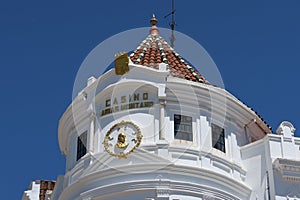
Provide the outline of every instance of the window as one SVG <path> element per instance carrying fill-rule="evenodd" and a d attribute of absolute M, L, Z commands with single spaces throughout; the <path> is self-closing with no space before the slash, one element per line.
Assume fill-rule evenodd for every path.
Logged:
<path fill-rule="evenodd" d="M 78 160 L 86 154 L 87 150 L 87 132 L 84 132 L 84 133 L 80 135 L 77 139 L 77 160 Z"/>
<path fill-rule="evenodd" d="M 174 117 L 174 138 L 177 139 L 185 140 L 189 141 L 193 141 L 192 123 L 192 117 L 180 115 L 175 114 Z"/>
<path fill-rule="evenodd" d="M 225 153 L 225 138 L 224 129 L 214 124 L 211 125 L 212 129 L 212 146 L 217 149 Z"/>

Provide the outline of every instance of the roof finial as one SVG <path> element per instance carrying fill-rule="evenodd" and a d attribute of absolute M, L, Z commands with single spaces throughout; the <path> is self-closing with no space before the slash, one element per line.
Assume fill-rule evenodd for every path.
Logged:
<path fill-rule="evenodd" d="M 156 35 L 156 33 L 157 35 L 159 31 L 158 30 L 158 29 L 156 25 L 158 22 L 158 21 L 153 13 L 151 20 L 150 21 L 150 22 L 152 26 L 150 30 L 150 34 Z"/>
<path fill-rule="evenodd" d="M 153 14 L 151 19 L 150 22 L 152 25 L 152 26 L 156 25 L 158 21 L 157 20 L 155 16 L 155 14 Z"/>

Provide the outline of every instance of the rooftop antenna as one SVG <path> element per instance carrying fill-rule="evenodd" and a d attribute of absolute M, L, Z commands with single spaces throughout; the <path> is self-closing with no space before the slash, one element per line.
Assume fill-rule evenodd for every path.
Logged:
<path fill-rule="evenodd" d="M 174 40 L 175 42 L 174 31 L 175 25 L 176 25 L 174 17 L 175 12 L 174 5 L 174 0 L 172 0 L 172 11 L 168 14 L 163 17 L 166 18 L 171 15 L 172 15 L 172 20 L 170 24 L 169 24 L 171 28 L 172 32 L 170 39 L 172 49 L 173 47 L 174 49 Z"/>

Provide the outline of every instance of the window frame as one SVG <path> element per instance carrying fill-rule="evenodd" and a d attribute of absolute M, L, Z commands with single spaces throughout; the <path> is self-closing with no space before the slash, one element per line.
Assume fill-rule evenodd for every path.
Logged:
<path fill-rule="evenodd" d="M 187 141 L 192 142 L 193 142 L 194 137 L 193 134 L 193 118 L 190 116 L 178 114 L 174 114 L 174 139 Z M 180 119 L 175 119 L 178 117 L 180 117 Z M 186 136 L 188 137 L 183 137 Z M 179 120 L 179 124 L 178 122 Z"/>
<path fill-rule="evenodd" d="M 77 141 L 76 156 L 76 161 L 80 160 L 85 154 L 86 156 L 87 150 L 87 131 L 86 131 L 81 134 L 81 135 L 77 137 Z"/>
<path fill-rule="evenodd" d="M 211 123 L 211 128 L 212 146 L 213 148 L 218 150 L 224 153 L 226 153 L 225 130 L 224 128 L 215 124 Z M 217 132 L 216 132 L 215 130 L 217 129 L 222 130 Z"/>

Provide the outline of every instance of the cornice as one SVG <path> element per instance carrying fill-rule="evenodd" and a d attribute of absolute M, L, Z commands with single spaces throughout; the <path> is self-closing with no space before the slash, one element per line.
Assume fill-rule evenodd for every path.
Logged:
<path fill-rule="evenodd" d="M 223 194 L 224 199 L 240 199 L 237 197 L 249 197 L 252 190 L 242 183 L 215 172 L 209 170 L 196 168 L 192 167 L 172 165 L 163 166 L 159 166 L 159 164 L 148 164 L 146 165 L 124 166 L 112 169 L 102 170 L 85 176 L 65 189 L 61 197 L 69 197 L 75 193 L 80 191 L 82 197 L 86 197 L 90 195 L 102 195 L 119 192 L 124 190 L 124 187 L 130 186 L 135 191 L 153 188 L 159 183 L 159 180 L 148 179 L 159 174 L 163 177 L 172 177 L 171 179 L 167 178 L 172 185 L 171 190 L 180 190 L 189 193 L 200 194 L 204 194 L 200 187 L 210 188 L 209 192 L 215 190 L 214 187 L 208 186 L 211 184 L 220 186 L 215 188 L 227 188 Z M 154 168 L 158 169 L 152 173 L 148 172 Z M 219 194 L 215 196 L 222 196 L 221 190 L 218 190 Z M 210 183 L 206 186 L 198 183 L 205 183 Z M 109 178 L 109 184 L 105 184 Z M 182 180 L 189 180 L 187 183 Z M 123 182 L 126 178 L 128 181 Z"/>
<path fill-rule="evenodd" d="M 277 158 L 274 162 L 273 165 L 274 168 L 278 171 L 279 171 L 282 176 L 283 179 L 289 182 L 295 182 L 300 183 L 300 160 L 293 160 Z"/>

